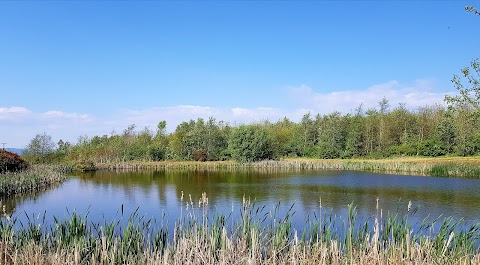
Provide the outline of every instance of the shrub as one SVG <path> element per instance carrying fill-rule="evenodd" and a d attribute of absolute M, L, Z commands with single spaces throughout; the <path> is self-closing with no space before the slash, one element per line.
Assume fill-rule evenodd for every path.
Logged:
<path fill-rule="evenodd" d="M 424 140 L 418 144 L 418 151 L 419 155 L 436 157 L 437 156 L 445 155 L 446 153 L 445 147 L 440 143 L 436 141 L 432 140 Z"/>
<path fill-rule="evenodd" d="M 160 161 L 164 159 L 165 157 L 165 153 L 164 149 L 158 146 L 149 146 L 148 149 L 148 157 L 153 161 Z"/>
<path fill-rule="evenodd" d="M 207 156 L 206 152 L 202 149 L 198 149 L 200 150 L 195 151 L 193 155 L 193 160 L 198 161 L 204 162 L 207 161 Z"/>
<path fill-rule="evenodd" d="M 232 158 L 238 161 L 245 162 L 249 162 L 262 160 L 273 159 L 273 149 L 272 140 L 269 134 L 265 130 L 265 129 L 257 125 L 242 125 L 234 130 L 230 136 L 229 147 L 232 152 Z"/>

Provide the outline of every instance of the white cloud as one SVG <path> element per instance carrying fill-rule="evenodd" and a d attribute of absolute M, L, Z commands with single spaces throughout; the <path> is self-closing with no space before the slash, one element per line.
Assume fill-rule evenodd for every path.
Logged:
<path fill-rule="evenodd" d="M 31 114 L 31 111 L 25 108 L 21 107 L 10 107 L 8 108 L 4 107 L 0 107 L 0 121 L 5 122 L 13 122 L 19 119 L 21 119 Z"/>
<path fill-rule="evenodd" d="M 0 107 L 0 141 L 7 143 L 8 147 L 24 147 L 36 134 L 44 132 L 51 135 L 55 141 L 62 139 L 68 141 L 75 142 L 80 135 L 109 135 L 112 131 L 121 132 L 130 124 L 135 124 L 140 129 L 148 125 L 153 131 L 160 120 L 167 120 L 167 130 L 172 133 L 178 124 L 191 119 L 215 117 L 218 121 L 222 120 L 234 124 L 258 122 L 265 120 L 276 121 L 285 117 L 298 122 L 306 112 L 326 114 L 337 110 L 343 113 L 353 112 L 361 103 L 365 110 L 372 107 L 378 107 L 378 103 L 384 96 L 389 100 L 391 108 L 397 107 L 399 103 L 405 103 L 407 107 L 411 109 L 436 103 L 442 103 L 445 93 L 434 91 L 435 84 L 428 80 L 418 80 L 410 84 L 405 84 L 395 81 L 374 85 L 364 89 L 324 93 L 316 91 L 312 88 L 304 85 L 288 89 L 288 100 L 295 100 L 300 103 L 296 109 L 272 108 L 268 107 L 248 108 L 237 107 L 221 108 L 193 105 L 183 105 L 164 107 L 155 107 L 138 110 L 121 110 L 106 116 L 96 116 L 92 114 L 71 113 L 58 110 L 54 110 L 43 112 L 35 112 L 23 107 Z"/>
<path fill-rule="evenodd" d="M 9 107 L 11 108 L 0 107 L 0 115 L 13 114 L 26 114 L 31 113 L 31 111 L 25 108 L 21 107 Z"/>
<path fill-rule="evenodd" d="M 184 105 L 169 107 L 158 107 L 141 110 L 123 110 L 120 114 L 123 118 L 124 124 L 116 123 L 116 125 L 125 128 L 131 123 L 141 126 L 150 126 L 153 130 L 159 122 L 163 120 L 167 121 L 167 130 L 171 132 L 174 131 L 177 125 L 184 121 L 200 118 L 206 119 L 213 117 L 218 121 L 222 120 L 233 124 L 259 122 L 267 119 L 271 121 L 275 121 L 286 116 L 292 119 L 298 119 L 308 110 L 298 110 L 292 111 L 281 109 L 264 107 L 254 108 L 242 108 L 238 107 L 232 108 L 217 108 L 204 106 Z"/>
<path fill-rule="evenodd" d="M 397 106 L 401 103 L 410 109 L 414 109 L 418 107 L 435 104 L 443 104 L 443 100 L 446 92 L 434 92 L 435 83 L 430 80 L 422 79 L 409 84 L 404 84 L 394 80 L 385 83 L 374 85 L 365 89 L 333 92 L 325 93 L 317 92 L 313 89 L 304 85 L 297 87 L 290 88 L 292 96 L 298 101 L 310 108 L 315 112 L 324 113 L 329 113 L 335 111 L 339 111 L 343 113 L 349 113 L 362 104 L 364 109 L 372 108 L 373 107 L 377 108 L 380 101 L 385 97 L 392 108 Z"/>
<path fill-rule="evenodd" d="M 84 114 L 71 113 L 60 111 L 34 112 L 23 107 L 0 107 L 0 140 L 7 143 L 8 147 L 16 147 L 20 148 L 25 146 L 36 134 L 45 132 L 51 135 L 56 140 L 63 138 L 74 139 L 83 133 L 84 130 L 90 128 L 93 124 L 94 119 L 90 115 Z"/>
<path fill-rule="evenodd" d="M 49 111 L 42 113 L 39 115 L 41 118 L 48 119 L 65 119 L 78 120 L 82 120 L 87 121 L 91 119 L 89 115 L 85 114 L 69 113 L 61 111 Z"/>

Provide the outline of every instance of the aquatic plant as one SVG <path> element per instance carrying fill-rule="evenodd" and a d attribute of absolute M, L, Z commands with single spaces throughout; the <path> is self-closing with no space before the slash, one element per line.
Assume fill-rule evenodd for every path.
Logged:
<path fill-rule="evenodd" d="M 168 224 L 140 216 L 138 210 L 129 216 L 126 224 L 118 220 L 97 224 L 88 222 L 88 214 L 83 216 L 73 212 L 67 220 L 55 220 L 53 224 L 45 224 L 45 214 L 30 218 L 26 224 L 20 224 L 5 214 L 0 223 L 0 263 L 5 264 L 247 264 L 423 264 L 480 264 L 480 254 L 479 250 L 480 230 L 479 224 L 469 226 L 446 217 L 439 226 L 435 224 L 436 220 L 430 223 L 425 220 L 418 228 L 414 229 L 407 219 L 415 212 L 410 203 L 405 214 L 388 214 L 385 218 L 377 203 L 377 212 L 373 220 L 358 222 L 356 215 L 356 206 L 348 205 L 348 216 L 344 219 L 335 217 L 322 209 L 321 200 L 318 214 L 309 217 L 303 229 L 298 232 L 289 220 L 294 213 L 290 210 L 283 216 L 278 216 L 277 207 L 269 211 L 245 198 L 239 219 L 221 213 L 210 216 L 208 212 L 208 199 L 204 193 L 197 204 L 191 199 L 182 202 L 181 215 L 171 230 Z"/>
<path fill-rule="evenodd" d="M 424 158 L 411 158 L 407 159 L 403 158 L 396 158 L 392 159 L 381 159 L 377 160 L 371 159 L 293 159 L 271 160 L 241 163 L 232 161 L 222 161 L 200 162 L 189 161 L 179 162 L 170 162 L 166 161 L 158 162 L 134 162 L 114 164 L 101 164 L 97 165 L 97 169 L 118 170 L 226 170 L 249 169 L 272 171 L 284 170 L 352 170 L 402 174 L 429 175 L 443 177 L 480 178 L 480 160 L 477 158 Z"/>
<path fill-rule="evenodd" d="M 66 179 L 65 174 L 60 168 L 56 168 L 52 166 L 42 165 L 34 165 L 28 169 L 23 171 L 13 172 L 7 172 L 0 175 L 0 197 L 10 196 L 11 195 L 20 193 L 36 191 L 57 183 L 59 183 Z"/>

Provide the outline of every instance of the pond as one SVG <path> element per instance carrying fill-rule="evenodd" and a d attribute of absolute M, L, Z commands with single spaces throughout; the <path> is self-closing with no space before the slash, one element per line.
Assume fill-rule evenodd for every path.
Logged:
<path fill-rule="evenodd" d="M 245 197 L 265 212 L 276 210 L 280 216 L 285 215 L 290 208 L 294 216 L 290 219 L 296 227 L 301 228 L 307 217 L 320 213 L 320 198 L 323 210 L 340 217 L 347 217 L 349 204 L 353 203 L 357 208 L 359 219 L 369 219 L 376 214 L 376 199 L 379 198 L 379 205 L 384 216 L 389 213 L 405 214 L 409 200 L 417 211 L 410 221 L 419 223 L 426 217 L 433 219 L 440 216 L 451 216 L 456 220 L 463 218 L 467 224 L 480 222 L 480 179 L 456 179 L 421 176 L 398 175 L 353 171 L 299 171 L 253 170 L 184 171 L 180 170 L 152 171 L 101 171 L 75 174 L 67 179 L 62 185 L 37 193 L 3 199 L 2 204 L 6 206 L 6 211 L 21 220 L 25 220 L 25 215 L 38 218 L 46 212 L 46 222 L 52 222 L 54 216 L 60 219 L 68 218 L 73 210 L 81 214 L 88 214 L 88 221 L 99 222 L 121 219 L 135 211 L 146 218 L 152 218 L 173 224 L 180 216 L 180 210 L 191 197 L 196 208 L 204 191 L 208 198 L 208 209 L 211 215 L 217 212 L 238 217 Z"/>

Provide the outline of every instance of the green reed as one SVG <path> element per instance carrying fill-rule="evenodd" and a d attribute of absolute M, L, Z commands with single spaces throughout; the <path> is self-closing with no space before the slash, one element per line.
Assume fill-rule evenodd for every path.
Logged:
<path fill-rule="evenodd" d="M 29 169 L 24 171 L 16 172 L 9 172 L 0 174 L 0 197 L 10 196 L 14 194 L 37 191 L 45 188 L 57 183 L 59 183 L 65 180 L 65 173 L 61 169 L 50 166 L 42 165 L 34 165 Z"/>
<path fill-rule="evenodd" d="M 159 162 L 155 163 L 141 162 L 133 162 L 121 164 L 112 164 L 98 165 L 99 169 L 115 170 L 119 171 L 124 170 L 184 170 L 188 171 L 192 170 L 227 171 L 235 171 L 241 169 L 245 169 L 272 172 L 276 172 L 296 170 L 352 170 L 376 172 L 402 174 L 412 174 L 427 175 L 443 177 L 476 178 L 480 178 L 480 165 L 473 163 L 466 163 L 460 159 L 456 162 L 437 160 L 432 159 L 424 162 L 421 158 L 416 160 L 406 161 L 401 159 L 369 160 L 339 159 L 288 159 L 264 161 L 247 163 L 241 163 L 233 161 L 192 162 Z"/>
<path fill-rule="evenodd" d="M 384 215 L 378 208 L 374 218 L 359 223 L 356 207 L 348 204 L 348 216 L 340 218 L 322 209 L 321 202 L 319 211 L 308 217 L 303 229 L 298 231 L 292 226 L 293 206 L 281 217 L 279 213 L 280 205 L 269 211 L 245 199 L 238 218 L 221 214 L 209 215 L 208 200 L 204 194 L 197 204 L 190 200 L 182 204 L 182 215 L 170 231 L 168 224 L 140 216 L 138 210 L 129 216 L 126 223 L 116 220 L 99 224 L 88 221 L 88 214 L 81 215 L 73 211 L 65 221 L 54 218 L 54 224 L 45 224 L 46 214 L 28 217 L 26 223 L 21 223 L 5 214 L 0 223 L 0 264 L 44 263 L 55 264 L 69 263 L 84 264 L 221 264 L 243 264 L 247 263 L 270 264 L 286 263 L 337 264 L 353 263 L 358 264 L 418 263 L 427 264 L 477 264 L 480 260 L 479 246 L 480 242 L 480 224 L 468 226 L 461 220 L 455 221 L 451 218 L 436 219 L 432 222 L 425 221 L 415 230 L 408 220 L 415 212 L 409 203 L 406 214 L 396 213 Z"/>

